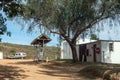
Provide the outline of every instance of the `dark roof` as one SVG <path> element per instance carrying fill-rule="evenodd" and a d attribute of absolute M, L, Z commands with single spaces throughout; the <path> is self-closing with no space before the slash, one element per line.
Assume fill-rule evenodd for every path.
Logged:
<path fill-rule="evenodd" d="M 47 43 L 52 40 L 47 36 L 48 35 L 43 34 L 34 39 L 31 43 L 31 45 L 42 45 Z"/>

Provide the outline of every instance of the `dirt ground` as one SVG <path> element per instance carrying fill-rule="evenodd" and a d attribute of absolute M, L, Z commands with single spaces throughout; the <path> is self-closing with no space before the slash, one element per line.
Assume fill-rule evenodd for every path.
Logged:
<path fill-rule="evenodd" d="M 22 60 L 16 59 L 18 60 L 12 59 L 3 59 L 5 60 L 0 60 L 0 80 L 91 80 L 79 75 L 78 72 L 79 71 L 86 66 L 88 65 L 75 64 L 71 64 L 59 62 L 51 62 L 45 63 L 47 62 L 37 63 L 32 60 Z M 102 80 L 100 79 L 94 79 L 97 80 Z"/>

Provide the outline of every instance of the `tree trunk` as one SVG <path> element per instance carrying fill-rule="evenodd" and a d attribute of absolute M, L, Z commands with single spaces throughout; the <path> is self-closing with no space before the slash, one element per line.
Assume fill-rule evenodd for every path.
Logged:
<path fill-rule="evenodd" d="M 79 45 L 79 61 L 82 62 L 83 58 L 82 47 L 83 46 Z"/>
<path fill-rule="evenodd" d="M 74 63 L 78 62 L 77 52 L 76 49 L 76 45 L 75 45 L 71 42 L 69 42 L 69 44 L 71 48 L 73 60 Z"/>
<path fill-rule="evenodd" d="M 74 63 L 78 62 L 78 60 L 76 48 L 76 41 L 74 40 L 71 41 L 69 37 L 64 35 L 65 34 L 61 34 L 62 38 L 63 36 L 65 40 L 66 40 L 70 47 L 72 52 L 73 61 Z"/>

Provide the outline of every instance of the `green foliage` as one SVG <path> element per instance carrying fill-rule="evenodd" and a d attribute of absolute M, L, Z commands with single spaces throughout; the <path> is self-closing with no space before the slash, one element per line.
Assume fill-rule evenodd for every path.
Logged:
<path fill-rule="evenodd" d="M 72 63 L 73 62 L 72 59 L 57 59 L 58 61 L 62 61 L 66 63 Z"/>
<path fill-rule="evenodd" d="M 10 53 L 13 55 L 15 55 L 16 51 L 14 50 L 10 50 Z"/>
<path fill-rule="evenodd" d="M 7 30 L 7 28 L 5 24 L 5 20 L 2 15 L 1 13 L 0 15 L 0 33 L 1 35 L 5 33 Z"/>
<path fill-rule="evenodd" d="M 99 40 L 99 39 L 96 34 L 91 34 L 91 38 L 89 39 L 94 40 Z"/>
<path fill-rule="evenodd" d="M 0 51 L 3 51 L 4 47 L 2 46 L 0 46 Z"/>
<path fill-rule="evenodd" d="M 77 33 L 80 31 L 79 35 L 80 34 L 90 28 L 94 26 L 93 25 L 102 20 L 109 18 L 115 18 L 117 14 L 119 14 L 120 13 L 120 9 L 115 7 L 120 5 L 118 2 L 120 0 L 107 0 L 109 1 L 103 0 L 69 0 L 28 0 L 28 4 L 25 8 L 26 10 L 24 12 L 24 16 L 28 18 L 33 18 L 38 24 L 39 25 L 43 25 L 39 27 L 43 27 L 43 26 L 52 32 L 59 32 L 67 36 L 71 36 L 71 38 Z"/>
<path fill-rule="evenodd" d="M 11 36 L 11 32 L 9 32 L 8 33 L 7 28 L 5 24 L 6 19 L 4 18 L 3 17 L 1 13 L 0 14 L 0 35 L 4 35 L 5 33 L 9 36 Z M 0 38 L 0 43 L 2 39 L 3 38 Z"/>
<path fill-rule="evenodd" d="M 22 1 L 23 0 L 1 0 L 0 3 L 0 10 L 4 10 L 2 11 L 5 12 L 7 16 L 11 18 L 12 17 L 18 16 L 22 14 L 23 14 Z"/>

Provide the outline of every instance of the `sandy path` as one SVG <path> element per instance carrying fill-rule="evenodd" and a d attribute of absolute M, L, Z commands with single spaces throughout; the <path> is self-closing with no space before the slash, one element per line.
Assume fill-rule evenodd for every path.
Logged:
<path fill-rule="evenodd" d="M 9 59 L 11 60 L 7 59 L 9 60 L 0 60 L 0 80 L 73 80 L 77 80 L 77 78 L 75 79 L 73 75 L 72 74 L 68 74 L 72 71 L 70 70 L 69 69 L 64 67 L 65 66 L 62 66 L 59 64 L 44 63 L 40 63 L 38 64 L 34 62 L 31 60 L 15 60 Z M 68 67 L 70 66 L 65 65 Z M 79 80 L 80 80 L 80 78 L 78 79 Z M 59 66 L 60 65 L 60 68 Z"/>
<path fill-rule="evenodd" d="M 0 70 L 0 80 L 61 80 L 61 78 L 59 77 L 51 76 L 39 73 L 41 72 L 39 71 L 46 71 L 46 69 L 42 68 L 40 68 L 40 65 L 36 63 L 35 63 L 31 60 L 0 60 L 0 64 L 2 68 Z"/>
<path fill-rule="evenodd" d="M 89 80 L 91 79 L 87 79 L 79 75 L 78 76 L 78 71 L 80 71 L 83 67 L 84 69 L 84 65 L 78 64 L 70 64 L 58 62 L 38 63 L 33 62 L 33 60 L 21 60 L 4 59 L 5 60 L 0 60 L 0 80 Z M 101 79 L 97 79 L 95 80 L 99 80 Z"/>

